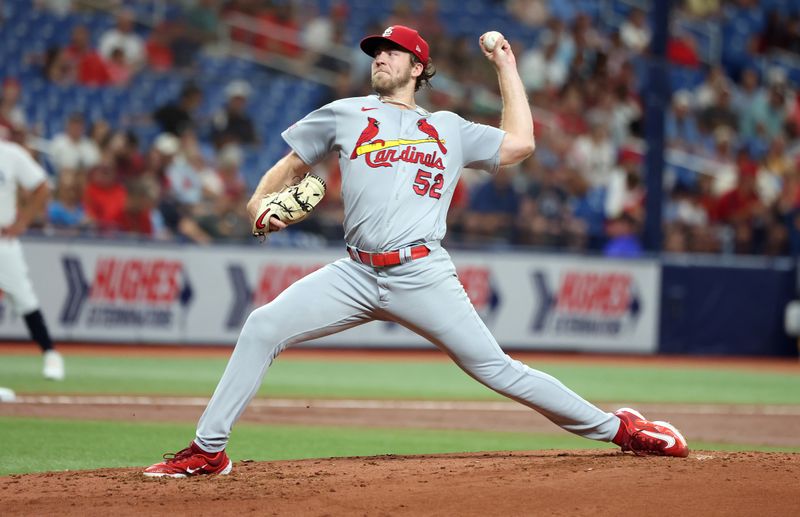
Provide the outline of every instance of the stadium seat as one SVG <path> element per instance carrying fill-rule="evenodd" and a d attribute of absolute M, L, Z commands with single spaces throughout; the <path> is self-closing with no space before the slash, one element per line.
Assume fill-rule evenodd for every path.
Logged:
<path fill-rule="evenodd" d="M 702 70 L 674 66 L 669 69 L 672 92 L 674 92 L 682 89 L 687 90 L 693 90 L 703 82 L 705 74 Z"/>

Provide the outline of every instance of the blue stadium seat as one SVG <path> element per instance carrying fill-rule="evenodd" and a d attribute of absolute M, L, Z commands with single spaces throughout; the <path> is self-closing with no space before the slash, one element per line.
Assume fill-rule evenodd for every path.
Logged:
<path fill-rule="evenodd" d="M 152 144 L 161 132 L 161 130 L 154 122 L 149 124 L 138 124 L 131 127 L 131 131 L 135 134 L 139 141 L 141 151 L 146 151 Z"/>
<path fill-rule="evenodd" d="M 692 90 L 702 83 L 705 77 L 705 72 L 699 69 L 694 69 L 674 66 L 669 69 L 672 91 L 674 92 L 681 89 Z"/>
<path fill-rule="evenodd" d="M 577 12 L 576 8 L 572 2 L 566 2 L 562 0 L 550 0 L 549 5 L 549 10 L 551 15 L 567 23 L 571 22 L 574 18 Z"/>
<path fill-rule="evenodd" d="M 0 15 L 4 21 L 9 22 L 14 22 L 17 17 L 20 16 L 20 11 L 24 10 L 23 9 L 23 5 L 21 3 L 13 2 L 2 2 L 0 5 Z"/>
<path fill-rule="evenodd" d="M 786 17 L 799 14 L 800 12 L 800 4 L 795 0 L 759 0 L 759 6 L 765 13 L 769 13 L 770 11 L 774 10 Z"/>
<path fill-rule="evenodd" d="M 750 59 L 746 50 L 749 39 L 757 34 L 748 23 L 746 19 L 736 19 L 723 24 L 721 32 L 722 36 L 722 44 L 721 61 L 730 75 L 737 77 L 743 67 L 748 66 Z"/>
<path fill-rule="evenodd" d="M 451 15 L 459 11 L 461 3 L 459 0 L 440 0 L 438 3 L 439 11 L 443 17 L 446 16 Z"/>
<path fill-rule="evenodd" d="M 576 11 L 584 13 L 590 16 L 593 20 L 597 20 L 600 16 L 601 12 L 601 2 L 597 2 L 596 0 L 576 0 L 575 3 Z"/>
<path fill-rule="evenodd" d="M 747 31 L 751 34 L 758 33 L 763 30 L 765 22 L 765 17 L 763 8 L 759 7 L 760 8 L 744 9 L 734 9 L 734 16 L 737 22 L 747 27 Z"/>

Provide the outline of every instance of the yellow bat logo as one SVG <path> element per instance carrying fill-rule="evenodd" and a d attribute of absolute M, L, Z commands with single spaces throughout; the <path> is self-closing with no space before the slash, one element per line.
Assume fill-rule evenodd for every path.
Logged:
<path fill-rule="evenodd" d="M 368 144 L 363 144 L 356 149 L 356 155 L 359 156 L 380 150 L 405 145 L 415 145 L 425 143 L 436 143 L 438 140 L 431 138 L 427 138 L 425 139 L 418 139 L 414 140 L 400 139 L 376 142 Z M 439 140 L 443 144 L 447 142 L 444 140 Z"/>

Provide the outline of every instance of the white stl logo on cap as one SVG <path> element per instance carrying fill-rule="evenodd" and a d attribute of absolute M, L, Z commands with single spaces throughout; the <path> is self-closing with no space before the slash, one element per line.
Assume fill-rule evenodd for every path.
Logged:
<path fill-rule="evenodd" d="M 393 31 L 393 27 L 389 27 L 383 32 L 382 36 L 384 37 L 388 37 L 391 36 Z"/>

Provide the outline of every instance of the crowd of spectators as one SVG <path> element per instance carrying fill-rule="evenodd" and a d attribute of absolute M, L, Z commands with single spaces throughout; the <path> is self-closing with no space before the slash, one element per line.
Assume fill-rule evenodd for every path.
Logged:
<path fill-rule="evenodd" d="M 580 251 L 601 251 L 614 256 L 639 256 L 642 252 L 640 238 L 646 215 L 644 210 L 642 78 L 634 64 L 646 57 L 652 36 L 645 13 L 633 8 L 613 31 L 583 12 L 565 21 L 552 11 L 554 4 L 544 0 L 507 0 L 506 8 L 518 22 L 536 30 L 536 40 L 512 41 L 520 72 L 534 110 L 538 151 L 527 161 L 491 177 L 466 169 L 454 196 L 448 219 L 450 243 L 532 246 Z M 673 27 L 666 52 L 671 65 L 705 72 L 701 84 L 675 92 L 665 117 L 666 148 L 670 158 L 665 181 L 663 246 L 666 251 L 781 255 L 800 254 L 800 96 L 783 68 L 759 66 L 758 58 L 776 52 L 798 52 L 800 20 L 766 15 L 762 30 L 746 44 L 744 54 L 705 64 L 692 34 Z M 250 191 L 241 170 L 243 150 L 280 134 L 258 135 L 247 105 L 253 90 L 246 81 L 230 81 L 215 116 L 203 121 L 196 113 L 204 93 L 188 80 L 179 96 L 149 115 L 163 131 L 150 147 L 143 147 L 132 132 L 95 120 L 89 125 L 80 113 L 69 114 L 63 132 L 51 140 L 55 190 L 44 227 L 72 232 L 125 232 L 158 239 L 185 239 L 204 244 L 220 239 L 246 240 L 249 228 L 244 206 Z M 49 50 L 41 65 L 48 81 L 100 86 L 125 84 L 141 70 L 190 70 L 197 53 L 216 39 L 224 20 L 244 15 L 263 31 L 236 27 L 229 34 L 232 41 L 296 62 L 310 71 L 325 70 L 337 77 L 326 100 L 369 93 L 368 60 L 352 44 L 363 34 L 350 34 L 348 1 L 332 1 L 330 12 L 321 12 L 310 2 L 267 2 L 259 0 L 190 1 L 179 21 L 161 22 L 142 35 L 130 10 L 122 10 L 94 48 L 85 27 L 75 27 L 68 46 Z M 453 110 L 470 119 L 495 125 L 499 122 L 497 78 L 471 38 L 448 35 L 435 1 L 424 1 L 415 8 L 398 1 L 387 19 L 377 20 L 363 32 L 377 32 L 394 23 L 416 26 L 430 44 L 437 71 L 432 90 L 421 91 L 417 102 L 430 110 Z M 342 210 L 336 159 L 319 166 L 331 188 L 316 216 L 290 230 L 341 239 Z M 729 17 L 759 9 L 756 0 L 685 0 L 673 15 L 679 19 L 724 23 Z M 23 113 L 16 107 L 21 92 L 18 81 L 6 79 L 0 97 L 0 137 L 12 138 L 26 127 Z M 334 50 L 350 47 L 352 54 L 344 56 Z"/>

